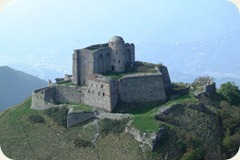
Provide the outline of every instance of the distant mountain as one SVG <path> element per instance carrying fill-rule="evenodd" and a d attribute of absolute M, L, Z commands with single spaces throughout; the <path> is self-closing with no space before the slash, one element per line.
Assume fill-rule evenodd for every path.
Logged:
<path fill-rule="evenodd" d="M 137 59 L 155 63 L 162 63 L 168 67 L 171 77 L 173 81 L 177 81 L 190 82 L 198 76 L 203 76 L 208 75 L 214 77 L 218 85 L 227 81 L 234 81 L 240 86 L 240 67 L 239 63 L 240 59 L 239 55 L 240 51 L 240 40 L 238 35 L 240 34 L 240 30 L 234 30 L 226 33 L 222 33 L 211 37 L 210 36 L 202 39 L 197 39 L 190 41 L 181 41 L 173 43 L 159 42 L 153 42 L 147 43 L 143 45 L 136 45 L 137 51 Z"/>
<path fill-rule="evenodd" d="M 15 105 L 19 103 L 25 99 L 30 96 L 33 90 L 42 87 L 47 86 L 47 82 L 38 78 L 20 71 L 15 70 L 7 66 L 0 66 L 0 111 L 8 107 Z"/>

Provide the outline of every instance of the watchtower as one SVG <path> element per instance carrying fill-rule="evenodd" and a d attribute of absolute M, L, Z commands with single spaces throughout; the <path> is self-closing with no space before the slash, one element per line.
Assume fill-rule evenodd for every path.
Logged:
<path fill-rule="evenodd" d="M 113 37 L 109 40 L 109 46 L 112 50 L 111 59 L 111 67 L 112 71 L 119 72 L 124 72 L 125 70 L 125 62 L 126 64 L 125 57 L 126 52 L 124 40 L 121 38 L 123 37 L 115 36 Z"/>

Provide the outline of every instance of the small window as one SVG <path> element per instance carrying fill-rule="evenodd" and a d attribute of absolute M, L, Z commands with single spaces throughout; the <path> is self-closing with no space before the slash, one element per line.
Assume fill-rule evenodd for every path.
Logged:
<path fill-rule="evenodd" d="M 101 85 L 101 88 L 103 88 L 103 85 Z"/>
<path fill-rule="evenodd" d="M 120 63 L 120 60 L 117 62 Z"/>
<path fill-rule="evenodd" d="M 100 96 L 100 92 L 98 92 L 98 96 Z"/>
<path fill-rule="evenodd" d="M 90 89 L 89 88 L 88 93 L 90 93 Z"/>
<path fill-rule="evenodd" d="M 105 93 L 103 93 L 102 95 L 104 98 L 105 94 Z"/>

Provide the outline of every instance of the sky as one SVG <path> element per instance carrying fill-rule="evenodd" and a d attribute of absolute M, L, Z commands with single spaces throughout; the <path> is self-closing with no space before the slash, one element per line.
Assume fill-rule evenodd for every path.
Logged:
<path fill-rule="evenodd" d="M 23 70 L 41 78 L 48 79 L 47 75 L 39 71 L 41 68 L 45 72 L 59 72 L 63 75 L 67 73 L 71 74 L 71 61 L 73 50 L 78 48 L 82 48 L 92 44 L 105 43 L 114 35 L 122 36 L 126 42 L 134 43 L 136 47 L 136 60 L 143 60 L 147 59 L 151 62 L 155 63 L 158 61 L 171 65 L 168 60 L 170 56 L 161 54 L 161 47 L 157 54 L 159 58 L 152 56 L 146 51 L 151 50 L 153 44 L 165 43 L 163 44 L 178 43 L 201 40 L 210 37 L 218 36 L 224 33 L 238 31 L 240 26 L 240 15 L 236 6 L 226 0 L 162 0 L 123 0 L 119 1 L 105 0 L 32 0 L 0 0 L 0 66 L 6 65 L 13 66 L 17 69 Z M 145 50 L 141 49 L 145 47 Z"/>

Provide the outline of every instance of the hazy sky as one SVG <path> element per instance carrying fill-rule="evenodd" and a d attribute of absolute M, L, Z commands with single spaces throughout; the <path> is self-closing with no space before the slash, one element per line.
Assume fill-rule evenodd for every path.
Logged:
<path fill-rule="evenodd" d="M 25 64 L 69 72 L 71 69 L 71 57 L 73 49 L 86 47 L 91 44 L 102 43 L 107 42 L 109 38 L 115 35 L 119 35 L 123 37 L 126 42 L 133 42 L 136 46 L 136 57 L 138 58 L 139 51 L 137 46 L 155 42 L 172 43 L 200 39 L 220 33 L 238 29 L 240 25 L 240 17 L 237 8 L 231 3 L 226 0 L 130 0 L 123 0 L 119 1 L 107 0 L 10 0 L 6 3 L 9 0 L 0 0 L 0 65 Z"/>

